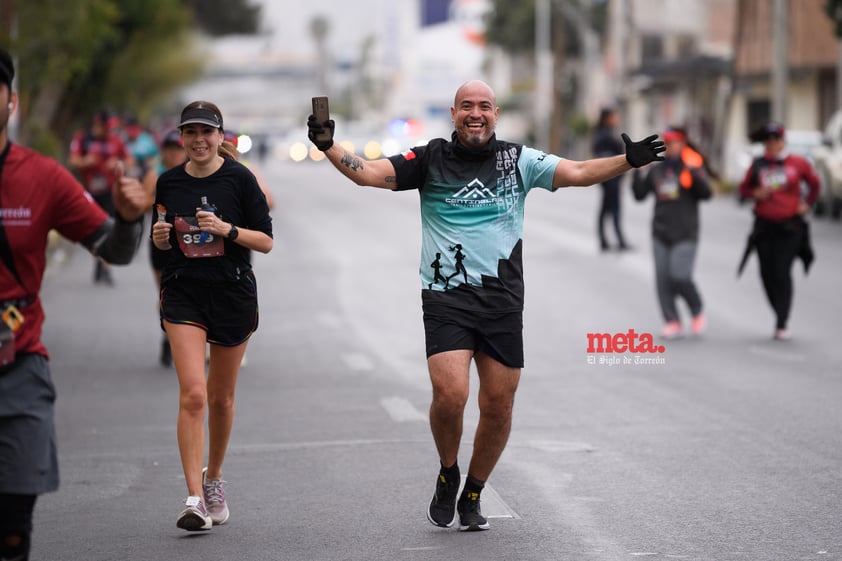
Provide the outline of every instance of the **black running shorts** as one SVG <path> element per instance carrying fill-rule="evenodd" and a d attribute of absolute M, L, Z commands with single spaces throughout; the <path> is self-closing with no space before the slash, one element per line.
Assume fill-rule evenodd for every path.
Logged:
<path fill-rule="evenodd" d="M 161 291 L 160 306 L 160 316 L 162 321 L 179 324 L 193 325 L 206 331 L 208 343 L 224 346 L 236 346 L 246 341 L 258 327 L 258 312 L 256 283 L 253 273 L 249 272 L 239 281 L 221 284 L 208 284 L 190 279 L 174 278 L 167 280 Z"/>
<path fill-rule="evenodd" d="M 509 367 L 522 368 L 524 363 L 522 333 L 523 329 L 522 312 L 486 313 L 471 311 L 438 304 L 424 303 L 423 310 L 427 357 L 443 352 L 454 350 L 470 350 L 482 352 Z"/>

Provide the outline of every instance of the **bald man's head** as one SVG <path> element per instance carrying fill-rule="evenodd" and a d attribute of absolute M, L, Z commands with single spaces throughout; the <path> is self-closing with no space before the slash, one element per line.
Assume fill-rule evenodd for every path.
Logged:
<path fill-rule="evenodd" d="M 470 147 L 482 147 L 489 142 L 494 133 L 499 113 L 499 108 L 496 103 L 496 98 L 491 87 L 483 81 L 473 80 L 465 83 L 458 88 L 454 100 L 454 105 L 451 110 L 452 118 L 458 138 L 463 145 Z"/>
<path fill-rule="evenodd" d="M 460 101 L 460 97 L 464 95 L 468 92 L 483 92 L 491 99 L 496 107 L 496 97 L 491 87 L 486 82 L 479 80 L 471 80 L 464 83 L 457 89 L 454 100 L 454 106 L 458 105 Z"/>

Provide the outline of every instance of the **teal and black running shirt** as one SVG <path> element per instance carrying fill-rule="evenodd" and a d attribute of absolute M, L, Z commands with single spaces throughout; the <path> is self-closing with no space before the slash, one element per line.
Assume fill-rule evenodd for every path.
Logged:
<path fill-rule="evenodd" d="M 522 254 L 522 234 L 525 197 L 533 187 L 552 190 L 553 175 L 560 158 L 519 144 L 496 140 L 495 135 L 483 149 L 470 149 L 459 143 L 454 132 L 452 140 L 436 139 L 428 144 L 389 158 L 395 168 L 398 190 L 419 189 L 422 225 L 422 248 L 420 270 L 423 301 L 483 312 L 509 312 L 522 310 L 524 297 Z"/>

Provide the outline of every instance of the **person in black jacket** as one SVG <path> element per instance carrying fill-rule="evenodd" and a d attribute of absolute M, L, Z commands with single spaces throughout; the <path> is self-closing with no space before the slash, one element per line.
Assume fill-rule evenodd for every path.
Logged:
<path fill-rule="evenodd" d="M 601 182 L 602 194 L 601 203 L 598 218 L 598 229 L 601 251 L 607 251 L 610 247 L 606 238 L 604 224 L 606 218 L 610 216 L 613 222 L 619 249 L 624 250 L 628 249 L 621 227 L 620 204 L 621 176 L 616 176 Z M 605 108 L 601 111 L 595 135 L 593 146 L 593 154 L 596 158 L 613 156 L 624 153 L 624 146 L 617 134 L 616 129 L 619 119 L 617 111 L 612 108 Z"/>
<path fill-rule="evenodd" d="M 661 332 L 662 337 L 669 339 L 680 337 L 684 332 L 676 304 L 677 297 L 684 298 L 692 315 L 691 330 L 694 335 L 702 334 L 706 326 L 701 297 L 692 276 L 698 241 L 699 221 L 698 202 L 710 198 L 712 194 L 702 156 L 688 145 L 686 131 L 673 127 L 663 133 L 662 138 L 666 144 L 665 161 L 651 167 L 644 178 L 636 169 L 632 187 L 636 200 L 641 201 L 650 193 L 654 193 L 656 199 L 652 224 L 653 246 L 658 297 L 665 325 Z"/>

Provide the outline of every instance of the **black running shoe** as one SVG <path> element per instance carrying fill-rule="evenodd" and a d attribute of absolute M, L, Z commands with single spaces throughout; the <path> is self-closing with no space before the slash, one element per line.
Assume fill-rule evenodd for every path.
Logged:
<path fill-rule="evenodd" d="M 440 527 L 450 527 L 454 525 L 456 521 L 456 501 L 460 483 L 460 477 L 450 478 L 453 480 L 448 480 L 446 476 L 440 473 L 438 476 L 435 492 L 427 512 L 427 518 L 433 524 Z"/>
<path fill-rule="evenodd" d="M 481 514 L 479 493 L 473 492 L 465 492 L 460 498 L 457 506 L 460 522 L 459 531 L 473 531 L 488 530 L 490 526 L 487 519 Z"/>

